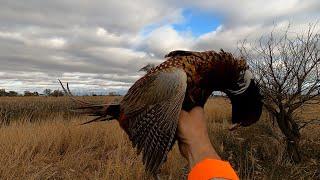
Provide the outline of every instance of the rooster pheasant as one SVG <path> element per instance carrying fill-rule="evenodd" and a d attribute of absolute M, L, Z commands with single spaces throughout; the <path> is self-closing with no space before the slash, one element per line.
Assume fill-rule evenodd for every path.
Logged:
<path fill-rule="evenodd" d="M 143 153 L 143 162 L 148 172 L 155 173 L 165 161 L 168 153 L 172 148 L 177 139 L 176 135 L 179 115 L 181 110 L 190 111 L 194 106 L 199 106 L 203 107 L 207 100 L 213 91 L 220 91 L 225 92 L 230 99 L 232 104 L 232 121 L 234 127 L 250 125 L 258 120 L 261 114 L 262 108 L 261 95 L 244 59 L 234 57 L 229 53 L 223 51 L 217 52 L 213 51 L 197 52 L 177 50 L 171 52 L 165 56 L 166 60 L 161 64 L 148 70 L 148 71 L 143 77 L 136 81 L 123 98 L 119 104 L 94 105 L 81 101 L 82 106 L 80 107 L 84 112 L 98 117 L 90 122 L 101 120 L 108 120 L 117 119 L 120 125 L 128 135 L 138 153 Z M 66 93 L 71 94 L 69 88 L 65 89 L 61 84 Z"/>

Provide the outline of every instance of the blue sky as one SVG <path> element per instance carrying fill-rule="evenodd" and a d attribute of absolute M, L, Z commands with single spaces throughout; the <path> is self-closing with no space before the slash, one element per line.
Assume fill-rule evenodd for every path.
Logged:
<path fill-rule="evenodd" d="M 220 24 L 221 26 L 221 21 L 222 17 L 220 17 L 216 14 L 207 12 L 208 11 L 202 11 L 199 9 L 192 9 L 188 8 L 190 9 L 185 9 L 182 14 L 184 18 L 184 20 L 183 21 L 179 23 L 173 24 L 174 29 L 181 32 L 187 31 L 191 31 L 193 36 L 197 37 L 203 34 L 208 33 L 214 31 Z"/>
<path fill-rule="evenodd" d="M 192 8 L 185 8 L 187 9 L 183 9 L 181 14 L 182 18 L 182 19 L 176 22 L 171 23 L 165 22 L 163 22 L 159 24 L 153 24 L 145 26 L 141 31 L 142 36 L 143 35 L 147 35 L 155 29 L 164 24 L 168 24 L 172 26 L 177 32 L 184 33 L 190 33 L 194 37 L 198 37 L 202 35 L 213 31 L 222 24 L 222 17 L 217 14 L 212 13 L 205 11 L 201 11 L 200 9 Z"/>

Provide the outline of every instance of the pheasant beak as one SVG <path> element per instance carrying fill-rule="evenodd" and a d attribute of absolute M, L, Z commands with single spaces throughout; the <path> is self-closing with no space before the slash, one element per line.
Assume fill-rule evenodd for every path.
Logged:
<path fill-rule="evenodd" d="M 231 101 L 232 107 L 232 123 L 233 125 L 228 129 L 230 130 L 234 130 L 241 126 L 248 126 L 258 121 L 261 115 L 262 111 L 262 96 L 260 93 L 259 87 L 258 87 L 253 79 L 252 79 L 249 86 L 248 87 L 243 93 L 235 95 L 230 94 L 228 95 Z"/>

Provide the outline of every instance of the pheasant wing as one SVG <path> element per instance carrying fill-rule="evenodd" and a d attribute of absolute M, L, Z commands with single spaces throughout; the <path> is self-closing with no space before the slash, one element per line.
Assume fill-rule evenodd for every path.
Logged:
<path fill-rule="evenodd" d="M 175 141 L 175 135 L 178 123 L 178 120 L 185 94 L 187 83 L 187 78 L 186 74 L 182 69 L 174 68 L 170 68 L 163 71 L 148 75 L 137 81 L 129 90 L 125 96 L 121 104 L 122 111 L 126 118 L 127 128 L 126 130 L 134 147 L 137 147 L 138 153 L 143 152 L 143 162 L 146 166 L 146 170 L 154 174 L 161 164 L 166 160 L 168 151 L 171 149 Z"/>

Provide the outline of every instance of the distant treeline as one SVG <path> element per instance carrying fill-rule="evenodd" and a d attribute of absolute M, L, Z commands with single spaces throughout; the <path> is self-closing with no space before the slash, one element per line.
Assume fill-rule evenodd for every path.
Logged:
<path fill-rule="evenodd" d="M 63 91 L 59 90 L 56 90 L 46 89 L 42 92 L 44 93 L 40 93 L 36 91 L 33 92 L 29 91 L 24 91 L 24 93 L 22 94 L 17 93 L 19 92 L 13 91 L 8 91 L 8 92 L 4 89 L 0 89 L 0 96 L 12 96 L 10 97 L 19 96 L 52 96 L 56 97 L 60 96 L 64 96 L 64 95 Z"/>
<path fill-rule="evenodd" d="M 0 97 L 3 96 L 8 96 L 12 97 L 19 96 L 50 96 L 57 97 L 64 96 L 64 92 L 61 90 L 56 90 L 46 89 L 41 93 L 40 93 L 36 91 L 32 92 L 33 91 L 24 91 L 23 94 L 19 94 L 18 92 L 14 91 L 8 91 L 8 92 L 4 89 L 0 89 Z M 104 95 L 115 96 L 120 96 L 120 94 L 116 92 L 110 92 L 107 94 Z M 102 94 L 100 95 L 93 93 L 89 94 L 91 95 L 87 94 L 82 94 L 82 96 L 102 96 Z"/>

